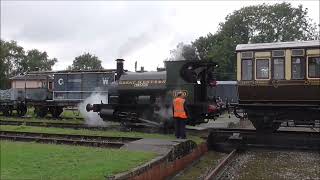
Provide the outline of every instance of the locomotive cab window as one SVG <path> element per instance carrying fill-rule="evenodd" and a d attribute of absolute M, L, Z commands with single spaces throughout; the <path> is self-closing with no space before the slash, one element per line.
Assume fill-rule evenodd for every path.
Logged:
<path fill-rule="evenodd" d="M 313 78 L 320 78 L 320 57 L 309 57 L 308 60 L 308 77 Z"/>
<path fill-rule="evenodd" d="M 241 68 L 242 66 L 241 75 L 242 76 L 241 79 L 244 80 L 252 80 L 252 71 L 253 69 L 252 64 L 252 60 L 250 59 L 245 59 L 241 61 Z"/>
<path fill-rule="evenodd" d="M 256 59 L 256 79 L 269 79 L 269 59 Z"/>

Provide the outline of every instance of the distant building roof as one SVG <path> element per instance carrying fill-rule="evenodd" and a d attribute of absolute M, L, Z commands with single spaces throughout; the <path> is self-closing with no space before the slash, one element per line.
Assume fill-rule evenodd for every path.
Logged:
<path fill-rule="evenodd" d="M 311 41 L 298 41 L 284 42 L 266 43 L 247 44 L 240 44 L 236 46 L 236 51 L 252 50 L 265 49 L 274 49 L 289 48 L 293 48 L 312 47 L 316 47 L 320 48 L 320 40 L 313 40 Z"/>
<path fill-rule="evenodd" d="M 15 76 L 9 79 L 12 80 L 40 80 L 53 79 L 53 77 L 49 75 L 41 74 L 29 74 L 25 75 L 21 75 Z"/>
<path fill-rule="evenodd" d="M 83 73 L 109 73 L 116 72 L 116 69 L 103 69 L 99 70 L 67 70 L 55 71 L 54 74 L 59 74 L 74 73 L 80 73 L 78 74 Z"/>

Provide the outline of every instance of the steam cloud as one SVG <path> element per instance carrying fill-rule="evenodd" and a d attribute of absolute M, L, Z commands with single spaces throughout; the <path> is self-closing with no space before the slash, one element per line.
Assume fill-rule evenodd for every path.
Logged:
<path fill-rule="evenodd" d="M 183 44 L 179 44 L 175 50 L 171 51 L 171 54 L 172 58 L 171 56 L 170 60 L 175 61 L 181 60 L 185 60 L 185 58 L 183 56 L 183 48 L 184 48 Z"/>
<path fill-rule="evenodd" d="M 103 103 L 109 103 L 107 102 L 108 100 L 107 95 L 103 95 L 99 93 L 93 93 L 81 103 L 78 106 L 78 108 L 80 112 L 84 117 L 85 119 L 85 123 L 90 126 L 106 126 L 107 124 L 107 123 L 103 121 L 101 117 L 99 116 L 97 112 L 91 112 L 93 111 L 87 112 L 86 110 L 86 106 L 88 103 L 91 104 L 100 104 L 102 100 Z"/>

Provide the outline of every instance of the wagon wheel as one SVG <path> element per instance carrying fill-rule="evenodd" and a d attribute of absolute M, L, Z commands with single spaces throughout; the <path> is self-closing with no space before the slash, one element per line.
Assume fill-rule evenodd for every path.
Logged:
<path fill-rule="evenodd" d="M 17 113 L 19 117 L 20 117 L 24 116 L 27 112 L 27 106 L 24 104 L 19 104 L 17 109 Z"/>
<path fill-rule="evenodd" d="M 35 112 L 37 117 L 41 117 L 42 118 L 46 116 L 48 112 L 48 108 L 46 107 L 35 107 Z"/>
<path fill-rule="evenodd" d="M 12 116 L 12 110 L 9 106 L 5 106 L 3 110 L 4 117 L 5 116 Z"/>
<path fill-rule="evenodd" d="M 58 106 L 54 107 L 50 107 L 49 110 L 52 115 L 53 118 L 59 118 L 62 112 L 63 112 L 63 108 L 61 107 Z"/>

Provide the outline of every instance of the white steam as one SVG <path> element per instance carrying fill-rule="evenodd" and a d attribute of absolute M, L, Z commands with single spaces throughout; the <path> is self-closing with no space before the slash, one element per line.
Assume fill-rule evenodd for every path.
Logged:
<path fill-rule="evenodd" d="M 85 119 L 85 123 L 90 126 L 103 126 L 107 125 L 107 123 L 103 121 L 101 117 L 99 116 L 97 112 L 91 112 L 93 111 L 87 112 L 86 109 L 86 105 L 89 104 L 100 104 L 101 102 L 101 101 L 106 104 L 108 103 L 108 97 L 107 95 L 103 95 L 99 93 L 93 93 L 81 103 L 78 106 L 78 108 L 80 112 Z"/>
<path fill-rule="evenodd" d="M 171 50 L 170 51 L 170 55 L 171 57 L 167 60 L 174 61 L 181 60 L 185 60 L 184 55 L 183 57 L 184 47 L 185 46 L 182 42 L 178 44 L 175 49 Z"/>

